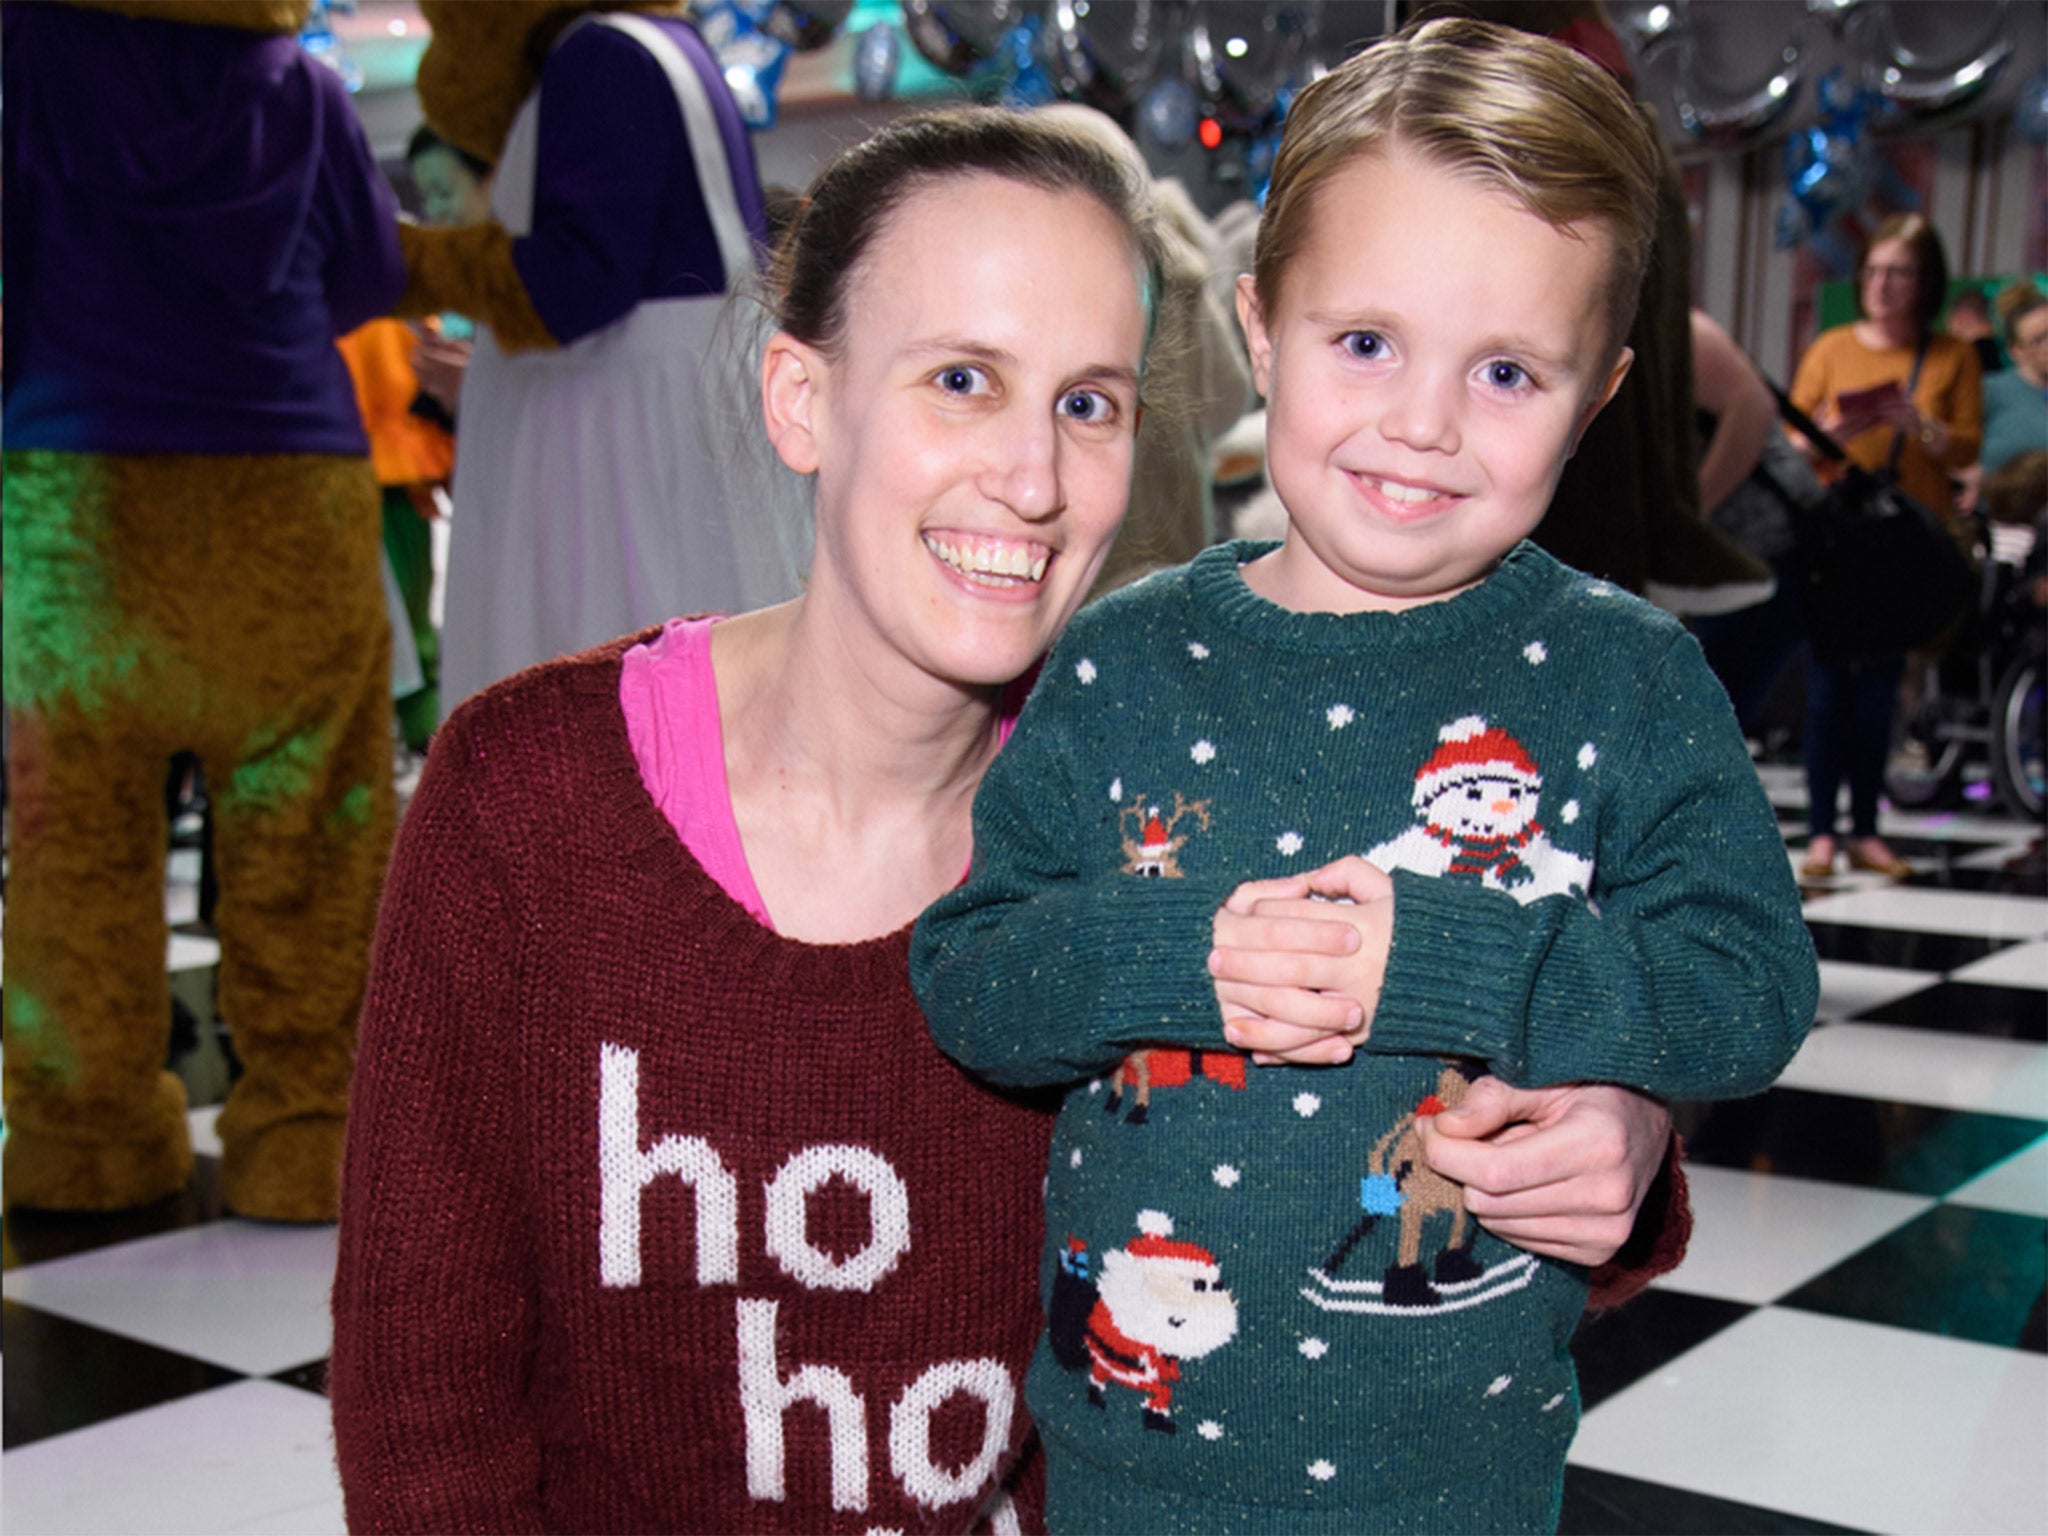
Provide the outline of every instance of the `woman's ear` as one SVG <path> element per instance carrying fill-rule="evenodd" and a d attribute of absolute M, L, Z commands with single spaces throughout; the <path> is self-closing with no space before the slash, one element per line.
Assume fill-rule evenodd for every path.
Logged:
<path fill-rule="evenodd" d="M 1237 313 L 1247 346 L 1247 351 L 1253 368 L 1255 387 L 1262 398 L 1269 394 L 1271 359 L 1271 345 L 1259 304 L 1254 275 L 1242 274 L 1236 280 L 1235 296 Z"/>
<path fill-rule="evenodd" d="M 813 416 L 822 359 L 814 349 L 779 330 L 768 341 L 761 364 L 762 411 L 767 436 L 784 463 L 797 474 L 815 473 L 819 463 Z"/>

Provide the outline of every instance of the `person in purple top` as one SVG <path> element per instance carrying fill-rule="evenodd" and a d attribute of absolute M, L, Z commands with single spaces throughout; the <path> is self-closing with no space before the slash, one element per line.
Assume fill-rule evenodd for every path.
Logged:
<path fill-rule="evenodd" d="M 392 815 L 387 626 L 378 567 L 378 493 L 348 374 L 333 339 L 393 305 L 404 285 L 391 199 L 338 76 L 296 46 L 305 0 L 131 2 L 114 7 L 9 4 L 1 11 L 9 333 L 4 360 L 4 666 L 13 842 L 7 903 L 5 1199 L 9 1209 L 102 1210 L 142 1205 L 182 1188 L 192 1167 L 183 1085 L 163 1068 L 170 1012 L 165 973 L 163 777 L 173 753 L 197 752 L 210 790 L 221 886 L 219 1003 L 243 1067 L 220 1119 L 223 1201 L 246 1217 L 331 1220 L 358 1001 Z"/>
<path fill-rule="evenodd" d="M 495 167 L 491 222 L 466 229 L 402 230 L 410 283 L 401 314 L 457 310 L 481 323 L 464 388 L 462 467 L 455 483 L 443 643 L 443 698 L 449 706 L 505 674 L 681 612 L 747 610 L 794 593 L 796 565 L 772 521 L 721 493 L 714 446 L 725 402 L 708 366 L 724 295 L 751 277 L 766 224 L 752 149 L 712 53 L 673 5 L 428 3 L 421 8 L 435 29 L 417 81 L 427 121 L 442 138 Z"/>

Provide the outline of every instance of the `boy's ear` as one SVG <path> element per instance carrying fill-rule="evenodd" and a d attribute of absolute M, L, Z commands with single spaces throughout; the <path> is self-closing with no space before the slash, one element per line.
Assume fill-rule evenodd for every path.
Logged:
<path fill-rule="evenodd" d="M 780 330 L 769 339 L 761 362 L 761 398 L 765 430 L 780 459 L 798 474 L 813 474 L 819 465 L 814 419 L 822 360 L 817 351 Z"/>
<path fill-rule="evenodd" d="M 1235 297 L 1237 313 L 1253 368 L 1256 389 L 1262 398 L 1269 394 L 1271 358 L 1271 342 L 1266 330 L 1257 295 L 1255 277 L 1250 274 L 1241 274 L 1236 280 Z"/>
<path fill-rule="evenodd" d="M 1575 454 L 1584 433 L 1598 414 L 1612 399 L 1630 370 L 1634 357 L 1633 349 L 1624 346 L 1619 353 L 1602 388 L 1589 401 L 1579 418 L 1573 433 L 1568 455 Z"/>

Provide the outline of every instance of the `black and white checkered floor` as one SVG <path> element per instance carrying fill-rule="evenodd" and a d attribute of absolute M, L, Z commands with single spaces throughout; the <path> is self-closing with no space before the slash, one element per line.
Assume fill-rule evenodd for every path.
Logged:
<path fill-rule="evenodd" d="M 2032 830 L 1973 809 L 1930 815 L 1888 814 L 1883 829 L 1917 872 L 1901 886 L 1854 875 L 1810 891 L 1807 911 L 1824 967 L 1821 1024 L 1778 1088 L 1757 1099 L 1687 1116 L 1698 1227 L 1687 1263 L 1633 1305 L 1582 1330 L 1579 1350 L 1588 1412 L 1571 1457 L 1566 1532 L 2048 1532 L 2048 885 Z M 334 1232 L 221 1219 L 209 1157 L 187 1193 L 120 1219 L 17 1216 L 5 1224 L 4 1456 L 0 1456 L 0 1527 L 11 1533 L 319 1533 L 344 1529 L 322 1390 Z M 1796 841 L 1801 795 L 1795 770 L 1762 770 Z M 173 939 L 173 960 L 201 978 L 213 959 L 207 941 L 188 933 Z M 190 859 L 174 868 L 173 918 L 193 916 Z M 211 1112 L 193 1115 L 202 1146 L 211 1144 Z"/>

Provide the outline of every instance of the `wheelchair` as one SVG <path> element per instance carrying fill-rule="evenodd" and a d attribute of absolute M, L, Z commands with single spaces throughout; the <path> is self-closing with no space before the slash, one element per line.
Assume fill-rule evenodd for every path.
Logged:
<path fill-rule="evenodd" d="M 2042 822 L 2048 801 L 2048 716 L 2044 716 L 2044 683 L 2048 683 L 2048 614 L 2036 600 L 2045 537 L 2036 525 L 2033 548 L 2014 549 L 2012 537 L 1979 516 L 1982 579 L 1977 601 L 1937 664 L 1928 668 L 1918 703 L 1903 721 L 1885 772 L 1885 788 L 1893 804 L 1906 809 L 1964 804 L 1971 782 L 1985 779 L 2005 811 L 2016 818 Z"/>

